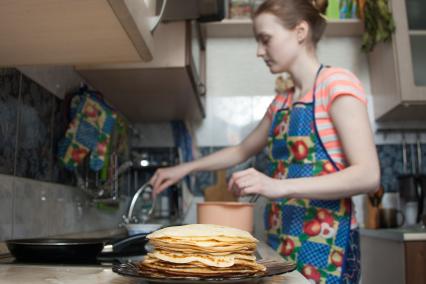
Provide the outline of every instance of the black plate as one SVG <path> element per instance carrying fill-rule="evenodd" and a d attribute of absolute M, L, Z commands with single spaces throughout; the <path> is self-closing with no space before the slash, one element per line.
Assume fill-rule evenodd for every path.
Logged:
<path fill-rule="evenodd" d="M 262 278 L 268 277 L 285 273 L 293 271 L 296 269 L 296 264 L 292 262 L 287 262 L 271 260 L 259 260 L 258 263 L 265 265 L 267 269 L 265 274 L 261 275 L 254 276 L 238 277 L 231 278 L 215 277 L 208 278 L 192 277 L 157 278 L 151 277 L 145 274 L 143 270 L 138 267 L 137 262 L 119 263 L 115 263 L 112 268 L 113 271 L 123 276 L 132 277 L 154 283 L 165 283 L 165 281 L 168 283 L 177 283 L 181 284 L 186 283 L 192 284 L 199 283 L 240 283 L 249 281 L 252 282 L 256 282 Z"/>

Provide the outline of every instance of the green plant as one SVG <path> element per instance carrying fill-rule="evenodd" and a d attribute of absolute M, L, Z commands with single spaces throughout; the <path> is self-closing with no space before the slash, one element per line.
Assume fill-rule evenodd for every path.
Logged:
<path fill-rule="evenodd" d="M 391 39 L 392 35 L 395 30 L 395 26 L 392 14 L 389 8 L 388 0 L 366 0 L 364 8 L 364 27 L 365 29 L 362 40 L 362 50 L 365 52 L 371 52 L 376 44 L 380 42 L 385 42 Z"/>

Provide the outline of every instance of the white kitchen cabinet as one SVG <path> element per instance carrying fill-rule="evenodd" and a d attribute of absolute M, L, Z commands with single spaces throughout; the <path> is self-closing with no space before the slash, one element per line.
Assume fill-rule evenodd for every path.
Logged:
<path fill-rule="evenodd" d="M 149 26 L 154 12 L 146 5 L 144 0 L 8 0 L 0 1 L 0 66 L 16 66 L 42 64 L 42 65 L 53 64 L 67 65 L 101 63 L 124 62 L 147 61 L 152 59 L 153 41 Z"/>
<path fill-rule="evenodd" d="M 92 65 L 77 66 L 76 69 L 89 84 L 102 93 L 106 99 L 110 102 L 132 122 L 162 121 L 176 119 L 187 119 L 196 120 L 204 117 L 205 69 L 205 57 L 204 42 L 198 24 L 194 21 L 179 21 L 160 24 L 154 35 L 155 48 L 153 52 L 154 59 L 150 62 Z"/>
<path fill-rule="evenodd" d="M 426 120 L 426 21 L 424 15 L 426 12 L 426 2 L 423 0 L 390 0 L 389 2 L 393 13 L 396 26 L 396 31 L 391 42 L 378 44 L 369 56 L 371 85 L 374 102 L 375 118 L 379 121 L 405 121 L 410 120 L 415 121 L 422 120 Z"/>

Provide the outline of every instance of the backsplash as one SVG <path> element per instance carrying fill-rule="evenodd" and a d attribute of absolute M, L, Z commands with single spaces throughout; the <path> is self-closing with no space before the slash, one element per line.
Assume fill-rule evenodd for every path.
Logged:
<path fill-rule="evenodd" d="M 104 207 L 98 209 L 82 191 L 75 187 L 76 182 L 73 174 L 62 168 L 55 156 L 58 141 L 64 134 L 66 127 L 63 111 L 63 101 L 50 93 L 17 70 L 12 68 L 0 69 L 0 146 L 0 203 L 0 240 L 15 238 L 40 237 L 44 236 L 116 228 L 126 207 L 128 197 L 123 197 L 115 207 Z"/>
<path fill-rule="evenodd" d="M 397 144 L 387 144 L 385 145 L 378 145 L 377 148 L 381 169 L 381 184 L 383 185 L 385 192 L 398 192 L 398 175 L 404 174 L 402 152 L 402 146 Z M 415 144 L 407 144 L 406 148 L 407 150 L 407 173 L 416 173 L 416 157 L 417 153 Z M 422 174 L 426 174 L 426 144 L 421 144 L 421 150 L 422 156 L 421 160 L 423 161 L 420 172 Z"/>
<path fill-rule="evenodd" d="M 17 130 L 18 110 L 20 76 L 19 72 L 13 69 L 0 69 L 0 127 L 0 145 L 3 145 L 0 148 L 0 173 L 9 174 L 14 174 L 16 149 Z"/>
<path fill-rule="evenodd" d="M 18 109 L 18 129 L 17 148 L 15 164 L 15 175 L 43 181 L 53 181 L 52 172 L 53 165 L 56 161 L 53 156 L 54 155 L 53 130 L 55 126 L 53 119 L 55 102 L 56 98 L 50 94 L 44 89 L 25 76 L 20 75 L 20 93 Z"/>
<path fill-rule="evenodd" d="M 58 140 L 64 134 L 66 126 L 62 117 L 62 101 L 15 69 L 0 69 L 0 99 L 1 103 L 0 122 L 1 128 L 0 141 L 5 147 L 0 150 L 0 173 L 44 181 L 56 182 L 69 185 L 74 185 L 75 181 L 70 174 L 60 167 L 55 155 Z"/>

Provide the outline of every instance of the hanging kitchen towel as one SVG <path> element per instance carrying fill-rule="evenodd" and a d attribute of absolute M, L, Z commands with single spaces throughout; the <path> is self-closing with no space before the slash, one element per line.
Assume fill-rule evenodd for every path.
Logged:
<path fill-rule="evenodd" d="M 59 143 L 58 150 L 58 154 L 59 158 L 67 169 L 74 170 L 83 160 L 90 152 L 90 168 L 94 171 L 98 171 L 103 167 L 105 156 L 111 133 L 113 129 L 116 119 L 116 115 L 114 111 L 93 92 L 88 91 L 86 88 L 82 88 L 73 98 L 71 104 L 71 121 L 64 137 Z"/>
<path fill-rule="evenodd" d="M 188 124 L 181 120 L 177 120 L 175 121 L 171 121 L 171 126 L 175 145 L 178 150 L 180 156 L 181 162 L 188 162 L 194 160 L 195 148 L 193 137 L 193 132 Z M 195 185 L 195 175 L 187 175 L 184 179 L 186 184 L 189 189 L 194 189 Z"/>

